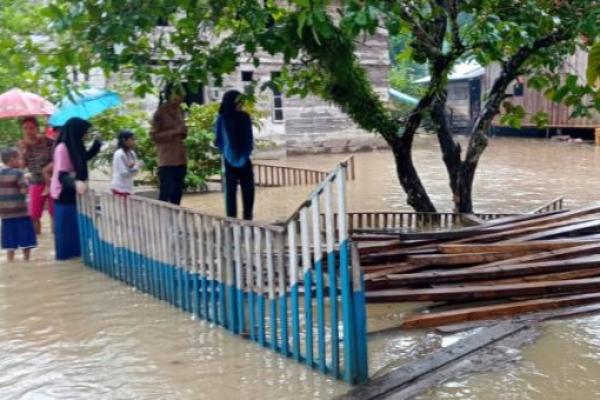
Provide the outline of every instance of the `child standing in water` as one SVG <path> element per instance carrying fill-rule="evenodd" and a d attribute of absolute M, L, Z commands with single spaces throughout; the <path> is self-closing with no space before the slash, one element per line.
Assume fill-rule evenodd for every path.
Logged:
<path fill-rule="evenodd" d="M 134 177 L 138 172 L 140 167 L 140 163 L 137 158 L 135 151 L 134 151 L 136 143 L 134 134 L 129 131 L 121 131 L 118 135 L 117 149 L 114 154 L 113 159 L 113 176 L 111 184 L 111 189 L 114 195 L 127 196 L 133 194 L 134 181 Z"/>
<path fill-rule="evenodd" d="M 37 243 L 34 228 L 28 209 L 26 201 L 26 195 L 28 191 L 28 186 L 25 180 L 24 174 L 21 169 L 23 165 L 22 157 L 16 148 L 8 148 L 0 151 L 0 157 L 5 167 L 0 167 L 0 202 L 1 232 L 1 241 L 2 249 L 6 250 L 9 263 L 14 261 L 16 250 L 23 249 L 23 256 L 26 261 L 30 259 L 31 249 L 36 247 Z"/>

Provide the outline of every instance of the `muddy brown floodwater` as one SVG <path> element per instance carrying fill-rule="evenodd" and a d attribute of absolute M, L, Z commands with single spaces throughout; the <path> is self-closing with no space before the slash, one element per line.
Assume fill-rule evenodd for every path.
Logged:
<path fill-rule="evenodd" d="M 51 237 L 46 231 L 31 263 L 0 266 L 0 399 L 240 399 L 328 399 L 349 389 L 347 385 L 330 379 L 201 321 L 85 267 L 79 262 L 57 263 L 53 261 Z M 514 361 L 490 372 L 460 376 L 423 395 L 419 399 L 512 399 L 551 400 L 600 398 L 600 316 L 545 323 L 538 341 L 522 349 L 506 349 Z M 483 157 L 475 185 L 475 210 L 485 212 L 513 212 L 526 211 L 560 195 L 566 195 L 568 208 L 587 205 L 600 199 L 600 148 L 589 145 L 518 139 L 494 139 Z M 395 176 L 390 152 L 357 153 L 357 180 L 348 184 L 349 209 L 353 211 L 384 210 L 408 210 Z M 370 372 L 374 374 L 422 356 L 459 339 L 457 335 L 445 337 L 423 331 L 391 332 L 369 336 Z M 416 141 L 415 160 L 434 202 L 443 212 L 452 209 L 446 178 L 435 140 L 427 136 Z M 256 201 L 256 218 L 270 221 L 286 218 L 310 192 L 310 187 L 259 189 Z M 368 306 L 369 332 L 395 326 L 416 304 Z M 223 214 L 223 200 L 220 194 L 186 197 L 185 205 L 215 214 Z M 344 157 L 338 154 L 289 158 L 284 164 L 328 169 Z"/>

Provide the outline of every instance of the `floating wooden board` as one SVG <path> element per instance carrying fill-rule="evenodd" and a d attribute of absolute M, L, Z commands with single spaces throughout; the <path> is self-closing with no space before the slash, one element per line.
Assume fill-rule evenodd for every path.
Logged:
<path fill-rule="evenodd" d="M 515 323 L 506 321 L 492 327 L 483 329 L 478 334 L 470 336 L 442 349 L 419 360 L 412 362 L 407 365 L 394 370 L 361 386 L 354 388 L 344 395 L 336 398 L 342 400 L 367 400 L 382 399 L 390 396 L 409 385 L 417 383 L 420 378 L 428 376 L 458 360 L 462 359 L 487 346 L 520 331 L 529 325 L 522 323 Z"/>
<path fill-rule="evenodd" d="M 521 316 L 513 318 L 512 321 L 518 322 L 535 321 L 544 321 L 571 318 L 587 315 L 600 313 L 600 303 L 586 305 L 570 307 L 545 311 L 529 314 L 525 314 Z M 443 334 L 452 334 L 463 331 L 497 324 L 498 320 L 480 320 L 448 325 L 442 325 L 435 328 L 436 331 Z M 387 331 L 392 331 L 402 329 L 399 327 L 389 327 Z"/>
<path fill-rule="evenodd" d="M 600 278 L 591 278 L 587 279 L 579 279 L 558 281 L 523 283 L 518 284 L 483 286 L 456 287 L 427 289 L 393 289 L 365 293 L 368 302 L 426 301 L 471 301 L 489 299 L 496 299 L 517 296 L 572 293 L 586 293 L 600 290 Z"/>
<path fill-rule="evenodd" d="M 591 293 L 589 294 L 577 295 L 533 300 L 507 303 L 489 306 L 465 308 L 463 309 L 429 314 L 415 315 L 405 319 L 401 326 L 404 329 L 416 329 L 427 328 L 470 321 L 495 319 L 509 317 L 516 315 L 566 307 L 600 302 L 600 293 Z"/>

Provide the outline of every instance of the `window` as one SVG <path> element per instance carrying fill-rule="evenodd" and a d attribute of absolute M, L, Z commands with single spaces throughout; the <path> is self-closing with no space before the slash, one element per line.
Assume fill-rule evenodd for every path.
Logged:
<path fill-rule="evenodd" d="M 522 97 L 524 94 L 524 79 L 522 76 L 518 76 L 515 81 L 513 88 L 513 95 L 516 97 Z"/>
<path fill-rule="evenodd" d="M 253 76 L 253 71 L 241 71 L 241 78 L 243 86 L 243 90 L 245 94 L 249 95 L 253 95 L 254 93 Z"/>
<path fill-rule="evenodd" d="M 252 82 L 253 78 L 253 71 L 241 71 L 241 76 L 242 82 Z"/>
<path fill-rule="evenodd" d="M 162 16 L 158 18 L 157 21 L 156 25 L 159 27 L 165 27 L 169 26 L 168 16 Z"/>
<path fill-rule="evenodd" d="M 448 96 L 448 100 L 458 101 L 463 100 L 467 100 L 468 98 L 468 91 L 466 87 L 451 87 L 453 88 L 449 88 Z"/>
<path fill-rule="evenodd" d="M 284 121 L 283 102 L 283 96 L 281 92 L 276 85 L 272 85 L 273 98 L 272 109 L 272 117 L 273 121 Z M 276 71 L 271 73 L 271 81 L 276 80 L 280 76 L 280 72 Z"/>

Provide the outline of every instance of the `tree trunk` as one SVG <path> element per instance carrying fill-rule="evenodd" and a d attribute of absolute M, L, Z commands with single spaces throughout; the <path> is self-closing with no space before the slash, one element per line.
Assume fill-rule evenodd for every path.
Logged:
<path fill-rule="evenodd" d="M 445 91 L 433 102 L 430 115 L 435 126 L 438 140 L 449 179 L 449 184 L 453 197 L 454 211 L 458 212 L 460 208 L 460 201 L 461 195 L 459 191 L 459 173 L 462 165 L 461 154 L 461 147 L 459 143 L 454 140 L 451 127 L 447 117 L 446 104 L 446 95 Z"/>
<path fill-rule="evenodd" d="M 392 147 L 395 160 L 397 173 L 400 183 L 404 190 L 407 196 L 407 202 L 416 212 L 436 212 L 436 209 L 429 197 L 422 183 L 414 166 L 412 156 L 412 138 L 409 144 L 403 144 L 401 139 Z"/>

